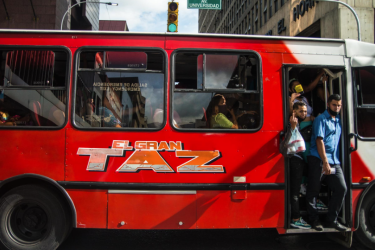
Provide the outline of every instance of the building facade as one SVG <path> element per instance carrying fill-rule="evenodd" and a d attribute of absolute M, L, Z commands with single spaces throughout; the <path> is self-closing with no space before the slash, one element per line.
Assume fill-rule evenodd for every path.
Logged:
<path fill-rule="evenodd" d="M 109 20 L 100 20 L 99 23 L 99 30 L 104 31 L 129 31 L 129 29 L 125 20 L 123 21 L 113 20 L 115 21 Z"/>
<path fill-rule="evenodd" d="M 62 19 L 66 11 L 73 5 L 77 3 L 77 0 L 52 0 L 48 1 L 44 0 L 1 0 L 0 5 L 0 29 L 60 29 Z M 65 17 L 63 23 L 63 30 L 99 30 L 99 3 L 91 3 L 89 4 L 80 4 L 72 8 L 70 12 Z M 88 0 L 94 2 L 98 2 L 94 0 Z"/>
<path fill-rule="evenodd" d="M 199 33 L 213 33 L 236 34 L 259 35 L 296 36 L 329 38 L 354 39 L 358 38 L 357 24 L 354 16 L 348 8 L 338 3 L 322 2 L 311 0 L 222 0 L 222 10 L 199 10 Z M 375 0 L 340 0 L 351 6 L 357 13 L 360 21 L 362 41 L 374 43 L 374 16 Z"/>

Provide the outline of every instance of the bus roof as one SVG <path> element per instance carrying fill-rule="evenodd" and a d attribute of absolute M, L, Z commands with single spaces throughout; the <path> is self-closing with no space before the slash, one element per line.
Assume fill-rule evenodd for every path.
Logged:
<path fill-rule="evenodd" d="M 250 38 L 255 39 L 278 40 L 291 40 L 304 41 L 327 42 L 339 42 L 344 43 L 345 39 L 323 38 L 295 37 L 283 36 L 276 36 L 254 35 L 249 35 L 227 34 L 205 33 L 195 33 L 197 34 L 190 33 L 186 33 L 154 32 L 140 32 L 118 31 L 99 31 L 77 30 L 48 30 L 14 29 L 0 29 L 0 33 L 37 33 L 60 34 L 77 34 L 75 33 L 91 35 L 96 34 L 121 35 L 137 35 L 170 36 L 179 36 L 202 37 L 212 37 L 229 38 L 248 39 Z"/>

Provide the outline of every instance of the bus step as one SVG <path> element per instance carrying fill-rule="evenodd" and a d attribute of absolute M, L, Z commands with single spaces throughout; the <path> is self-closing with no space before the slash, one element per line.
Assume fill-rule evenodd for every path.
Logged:
<path fill-rule="evenodd" d="M 318 215 L 323 215 L 328 213 L 328 210 L 318 210 Z M 305 210 L 301 210 L 300 213 L 302 215 L 308 215 L 308 212 Z"/>
<path fill-rule="evenodd" d="M 319 232 L 314 229 L 288 229 L 286 230 L 286 234 L 292 234 L 309 233 L 320 233 L 341 232 L 333 228 L 324 228 L 324 231 Z M 349 228 L 345 231 L 349 232 L 352 230 Z"/>

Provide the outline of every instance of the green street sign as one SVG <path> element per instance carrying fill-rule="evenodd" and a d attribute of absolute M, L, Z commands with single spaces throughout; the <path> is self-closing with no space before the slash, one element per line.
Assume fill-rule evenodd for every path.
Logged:
<path fill-rule="evenodd" d="M 223 1 L 219 0 L 188 0 L 187 4 L 187 8 L 190 9 L 208 9 L 217 10 L 221 10 L 222 7 L 221 2 Z"/>

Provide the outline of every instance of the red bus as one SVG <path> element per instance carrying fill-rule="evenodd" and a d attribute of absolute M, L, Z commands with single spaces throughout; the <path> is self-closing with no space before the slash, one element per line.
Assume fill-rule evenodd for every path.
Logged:
<path fill-rule="evenodd" d="M 289 117 L 288 81 L 297 75 L 302 82 L 309 82 L 319 70 L 324 70 L 329 79 L 321 89 L 325 93 L 339 93 L 343 98 L 342 119 L 341 160 L 348 190 L 339 218 L 352 229 L 344 233 L 347 245 L 351 244 L 352 233 L 356 231 L 361 242 L 371 248 L 375 248 L 375 156 L 374 151 L 375 131 L 375 45 L 349 40 L 230 35 L 199 35 L 152 33 L 0 30 L 1 65 L 0 74 L 0 136 L 1 140 L 0 187 L 0 243 L 7 249 L 56 249 L 74 228 L 141 229 L 194 229 L 275 228 L 282 234 L 317 231 L 290 228 L 289 163 L 279 152 L 280 138 L 286 129 Z M 219 122 L 211 117 L 217 108 L 215 102 L 217 96 L 226 100 L 226 108 L 219 112 L 227 112 L 236 122 Z M 316 115 L 325 111 L 326 102 L 317 99 L 318 91 L 313 91 L 307 96 Z M 330 190 L 323 186 L 320 195 L 322 201 L 329 205 Z M 304 198 L 301 195 L 301 213 L 305 217 Z M 336 229 L 324 228 L 334 238 Z M 324 219 L 325 211 L 319 214 Z"/>

